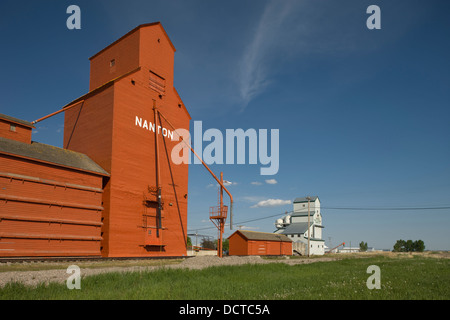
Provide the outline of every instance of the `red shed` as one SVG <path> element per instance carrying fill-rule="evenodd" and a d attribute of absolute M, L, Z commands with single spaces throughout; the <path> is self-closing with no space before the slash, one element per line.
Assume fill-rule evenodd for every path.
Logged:
<path fill-rule="evenodd" d="M 279 234 L 250 231 L 239 230 L 228 237 L 229 241 L 229 255 L 292 255 L 292 240 L 287 237 L 287 236 Z"/>

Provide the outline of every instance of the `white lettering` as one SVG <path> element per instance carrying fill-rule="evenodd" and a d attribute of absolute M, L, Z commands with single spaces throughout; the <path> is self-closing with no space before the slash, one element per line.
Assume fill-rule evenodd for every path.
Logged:
<path fill-rule="evenodd" d="M 240 315 L 251 314 L 251 315 L 255 314 L 259 315 L 260 314 L 270 314 L 269 310 L 267 305 L 261 306 L 263 305 L 234 305 L 232 306 L 228 305 L 224 305 L 223 310 L 223 314 L 227 315 L 228 314 Z"/>
<path fill-rule="evenodd" d="M 194 150 L 200 159 L 202 159 L 202 149 L 203 151 L 202 144 L 202 122 L 200 121 L 194 121 Z M 201 161 L 196 157 L 194 157 L 194 164 L 201 164 Z"/>
<path fill-rule="evenodd" d="M 217 129 L 209 129 L 205 131 L 203 138 L 204 141 L 211 141 L 212 137 L 214 137 L 214 141 L 209 144 L 205 148 L 203 152 L 203 161 L 207 164 L 223 164 L 223 137 L 221 132 Z M 214 152 L 214 156 L 212 155 Z"/>
<path fill-rule="evenodd" d="M 381 11 L 379 6 L 375 5 L 371 5 L 367 8 L 366 13 L 369 14 L 373 13 L 371 14 L 373 15 L 369 16 L 366 22 L 366 25 L 369 30 L 376 29 L 381 29 Z"/>
<path fill-rule="evenodd" d="M 258 164 L 258 159 L 261 164 L 267 166 L 260 168 L 260 175 L 274 175 L 278 173 L 279 167 L 279 129 L 271 129 L 270 150 L 269 155 L 268 136 L 268 129 L 248 129 L 245 131 L 242 129 L 226 129 L 226 154 L 225 156 L 226 164 L 234 164 L 236 155 L 236 164 L 246 164 L 246 156 L 248 148 L 248 164 Z M 203 160 L 207 165 L 214 164 L 224 164 L 224 137 L 220 130 L 211 128 L 202 133 L 202 121 L 194 121 L 194 150 L 197 155 L 192 163 L 190 150 L 191 138 L 189 130 L 183 129 L 170 130 L 158 125 L 157 133 L 169 138 L 173 141 L 181 141 L 175 145 L 171 151 L 171 159 L 174 164 L 201 164 Z M 155 132 L 156 127 L 155 124 L 136 116 L 135 119 L 135 125 L 144 129 Z M 203 149 L 203 141 L 211 142 Z"/>
<path fill-rule="evenodd" d="M 139 127 L 142 127 L 142 118 L 140 118 L 136 116 L 135 125 L 138 126 L 139 124 Z"/>
<path fill-rule="evenodd" d="M 366 284 L 367 288 L 371 290 L 374 289 L 381 289 L 381 279 L 380 281 L 381 273 L 380 268 L 376 265 L 371 265 L 367 268 L 366 272 L 369 274 L 374 273 L 367 279 Z"/>
<path fill-rule="evenodd" d="M 189 306 L 189 304 L 187 304 L 186 307 L 181 307 L 179 313 L 181 315 L 206 315 L 208 319 L 210 317 L 213 311 L 214 307 L 199 307 Z"/>
<path fill-rule="evenodd" d="M 81 289 L 81 273 L 80 268 L 76 265 L 72 265 L 67 268 L 66 273 L 71 274 L 73 274 L 67 278 L 66 284 L 67 288 L 71 290 L 74 289 Z"/>
<path fill-rule="evenodd" d="M 267 129 L 260 129 L 259 132 L 260 139 L 259 142 L 259 156 L 260 162 L 264 165 L 270 164 L 269 168 L 260 168 L 260 175 L 274 175 L 278 172 L 279 168 L 279 129 L 271 129 L 271 144 L 270 142 L 271 150 L 271 154 L 269 158 L 267 148 Z"/>
<path fill-rule="evenodd" d="M 185 129 L 180 128 L 175 131 L 176 135 L 176 139 L 175 137 L 174 139 L 172 134 L 172 141 L 179 141 L 179 139 L 184 140 L 179 143 L 175 145 L 171 152 L 171 158 L 173 163 L 177 165 L 182 164 L 190 164 L 190 149 L 186 143 L 183 141 L 187 141 L 188 144 L 191 145 L 191 140 L 189 131 Z M 182 154 L 181 156 L 179 155 Z"/>
<path fill-rule="evenodd" d="M 77 29 L 81 29 L 81 11 L 79 6 L 75 5 L 71 5 L 67 7 L 66 13 L 69 14 L 73 14 L 67 18 L 66 25 L 69 30 Z"/>
<path fill-rule="evenodd" d="M 246 145 L 245 141 L 248 136 L 249 142 L 249 164 L 256 164 L 257 150 L 257 135 L 255 129 L 249 129 L 244 132 L 243 129 L 235 129 L 237 130 L 230 129 L 226 129 L 226 146 L 227 150 L 226 160 L 227 164 L 234 164 L 234 143 L 235 137 L 237 140 L 236 150 L 237 152 L 237 164 L 245 164 L 245 145 Z"/>

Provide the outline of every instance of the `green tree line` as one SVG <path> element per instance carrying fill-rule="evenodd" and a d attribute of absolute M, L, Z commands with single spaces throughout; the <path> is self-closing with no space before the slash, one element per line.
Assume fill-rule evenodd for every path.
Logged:
<path fill-rule="evenodd" d="M 398 239 L 393 248 L 394 253 L 395 252 L 423 252 L 425 248 L 425 243 L 421 240 L 411 241 L 413 240 L 404 240 L 400 239 L 399 241 Z"/>

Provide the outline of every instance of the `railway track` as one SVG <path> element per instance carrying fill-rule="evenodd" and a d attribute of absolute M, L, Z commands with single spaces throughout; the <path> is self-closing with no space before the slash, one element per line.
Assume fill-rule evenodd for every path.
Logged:
<path fill-rule="evenodd" d="M 13 263 L 36 262 L 91 262 L 114 261 L 121 261 L 144 260 L 164 260 L 183 259 L 192 257 L 194 256 L 174 256 L 152 257 L 103 257 L 100 256 L 96 257 L 28 257 L 0 258 L 0 265 L 3 263 Z"/>

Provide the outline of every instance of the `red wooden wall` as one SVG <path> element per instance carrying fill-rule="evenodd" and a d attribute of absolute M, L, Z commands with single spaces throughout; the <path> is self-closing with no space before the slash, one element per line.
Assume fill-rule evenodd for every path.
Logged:
<path fill-rule="evenodd" d="M 188 164 L 174 165 L 171 160 L 171 150 L 178 142 L 171 140 L 160 133 L 158 137 L 162 198 L 164 204 L 162 214 L 162 229 L 156 230 L 156 219 L 155 194 L 151 191 L 156 188 L 155 133 L 136 125 L 136 117 L 154 123 L 153 103 L 175 127 L 189 130 L 190 117 L 183 103 L 173 87 L 173 78 L 174 48 L 161 25 L 157 23 L 138 27 L 91 58 L 91 92 L 81 98 L 86 102 L 65 112 L 64 147 L 76 151 L 85 153 L 111 174 L 111 178 L 104 188 L 103 198 L 102 255 L 107 257 L 134 256 L 186 256 L 187 220 Z M 172 131 L 169 125 L 162 119 L 158 119 L 162 127 Z"/>
<path fill-rule="evenodd" d="M 229 255 L 292 255 L 292 242 L 288 241 L 265 240 L 263 239 L 255 239 L 249 240 L 245 235 L 238 231 L 232 234 L 229 238 Z"/>
<path fill-rule="evenodd" d="M 21 157 L 1 154 L 0 159 L 0 256 L 7 257 L 40 256 L 100 256 L 101 220 L 102 176 Z"/>

